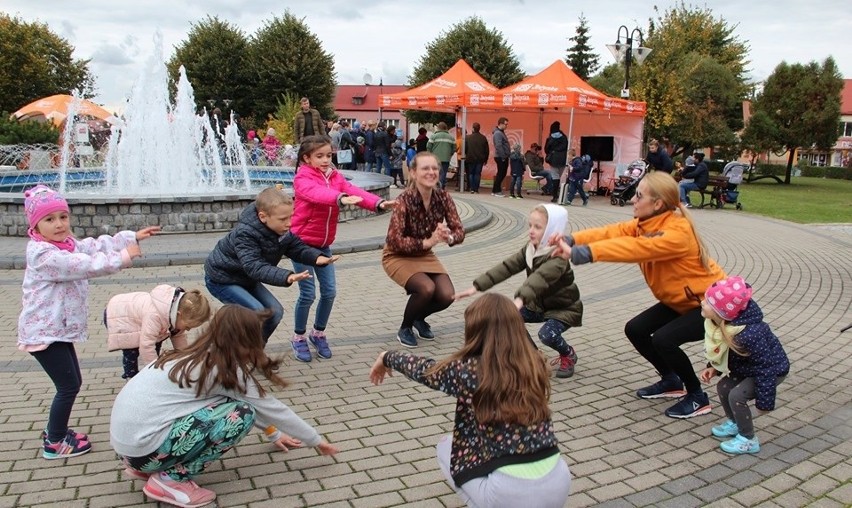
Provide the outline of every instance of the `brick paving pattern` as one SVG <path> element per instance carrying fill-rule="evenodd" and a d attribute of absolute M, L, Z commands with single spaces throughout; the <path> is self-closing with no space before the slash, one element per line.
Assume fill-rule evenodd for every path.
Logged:
<path fill-rule="evenodd" d="M 552 410 L 561 448 L 574 476 L 569 506 L 839 507 L 852 505 L 852 330 L 840 335 L 839 329 L 852 323 L 852 239 L 848 228 L 809 227 L 729 210 L 695 210 L 694 218 L 713 254 L 729 274 L 740 274 L 755 286 L 755 296 L 792 359 L 791 375 L 779 386 L 777 410 L 755 420 L 763 450 L 756 456 L 730 457 L 721 452 L 708 430 L 723 419 L 713 387 L 708 388 L 714 407 L 712 415 L 676 421 L 661 414 L 670 402 L 638 400 L 633 391 L 656 378 L 649 365 L 638 356 L 622 333 L 625 321 L 654 302 L 635 264 L 590 264 L 574 269 L 585 306 L 584 326 L 567 332 L 580 357 L 574 378 L 553 381 Z M 437 439 L 452 429 L 453 399 L 395 376 L 380 387 L 371 386 L 366 375 L 378 352 L 400 347 L 395 338 L 405 300 L 404 292 L 383 274 L 378 249 L 385 235 L 387 215 L 341 224 L 336 248 L 345 254 L 338 266 L 338 295 L 328 332 L 335 357 L 305 364 L 289 359 L 282 370 L 292 386 L 274 393 L 343 450 L 335 457 L 321 457 L 312 449 L 280 453 L 256 431 L 197 480 L 217 492 L 219 507 L 459 507 L 461 503 L 440 473 L 433 453 Z M 112 401 L 123 385 L 120 354 L 107 352 L 99 312 L 113 293 L 149 290 L 159 282 L 203 289 L 202 259 L 223 233 L 161 236 L 142 243 L 146 256 L 137 267 L 90 281 L 90 340 L 78 349 L 85 381 L 71 417 L 71 426 L 91 435 L 94 451 L 84 456 L 54 462 L 41 459 L 39 436 L 55 389 L 35 361 L 15 348 L 25 239 L 0 238 L 0 492 L 0 507 L 52 506 L 77 507 L 152 506 L 141 493 L 142 482 L 126 480 L 109 445 L 109 417 Z M 526 237 L 526 214 L 542 197 L 521 200 L 454 194 L 465 224 L 474 230 L 460 247 L 437 249 L 458 290 L 469 286 L 474 277 L 521 247 Z M 440 357 L 452 352 L 460 342 L 465 301 L 430 319 L 439 340 L 424 343 L 416 353 Z M 630 207 L 610 207 L 608 200 L 593 197 L 588 208 L 568 207 L 571 229 L 602 225 L 631 217 Z M 296 288 L 271 288 L 289 311 L 268 347 L 273 354 L 288 355 Z M 701 343 L 686 346 L 697 369 L 703 364 Z M 495 288 L 511 296 L 521 276 Z"/>

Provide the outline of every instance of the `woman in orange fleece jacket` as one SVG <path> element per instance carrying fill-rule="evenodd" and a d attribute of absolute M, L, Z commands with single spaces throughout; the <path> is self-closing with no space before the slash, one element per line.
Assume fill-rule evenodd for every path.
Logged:
<path fill-rule="evenodd" d="M 726 277 L 725 273 L 708 254 L 688 212 L 680 202 L 677 183 L 670 175 L 662 172 L 651 172 L 642 179 L 632 200 L 635 219 L 603 227 L 578 231 L 567 237 L 555 235 L 549 241 L 558 247 L 553 254 L 570 260 L 574 265 L 600 261 L 638 263 L 648 285 L 658 302 L 626 323 L 625 333 L 638 352 L 660 372 L 661 380 L 637 391 L 637 396 L 646 399 L 683 397 L 678 403 L 666 410 L 665 415 L 676 418 L 687 418 L 708 413 L 711 409 L 708 397 L 702 389 L 688 356 L 679 348 L 683 343 L 703 341 L 704 333 L 700 304 L 706 289 L 713 283 Z"/>

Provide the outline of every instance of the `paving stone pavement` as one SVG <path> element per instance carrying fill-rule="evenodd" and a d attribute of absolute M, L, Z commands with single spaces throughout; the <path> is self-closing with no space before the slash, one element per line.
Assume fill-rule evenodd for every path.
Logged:
<path fill-rule="evenodd" d="M 740 274 L 753 284 L 756 298 L 791 357 L 792 372 L 779 388 L 777 410 L 755 419 L 763 450 L 756 456 L 727 457 L 708 431 L 724 417 L 713 388 L 707 388 L 715 407 L 711 415 L 685 420 L 668 419 L 661 413 L 670 402 L 638 400 L 633 392 L 656 377 L 622 335 L 625 321 L 654 302 L 635 264 L 591 264 L 574 269 L 585 306 L 584 326 L 565 335 L 580 355 L 574 378 L 553 381 L 552 410 L 561 448 L 574 476 L 568 507 L 603 506 L 831 507 L 852 505 L 852 330 L 841 334 L 839 329 L 852 323 L 852 236 L 847 228 L 805 226 L 729 210 L 695 210 L 694 218 L 712 253 L 729 274 Z M 312 449 L 280 453 L 255 432 L 198 478 L 199 483 L 218 492 L 218 506 L 276 507 L 381 507 L 385 506 L 458 507 L 461 503 L 439 472 L 433 451 L 439 436 L 451 431 L 454 400 L 396 376 L 373 388 L 366 375 L 378 352 L 399 347 L 395 338 L 406 296 L 382 271 L 378 251 L 387 223 L 387 215 L 341 224 L 337 247 L 346 253 L 338 266 L 338 296 L 328 331 L 335 357 L 306 364 L 289 359 L 282 370 L 292 386 L 274 393 L 343 450 L 335 457 L 321 457 Z M 40 458 L 38 434 L 43 427 L 54 387 L 33 359 L 14 347 L 19 310 L 24 239 L 0 238 L 0 439 L 0 507 L 50 506 L 75 507 L 149 506 L 141 492 L 142 482 L 125 479 L 109 445 L 108 424 L 112 400 L 123 385 L 120 354 L 107 352 L 98 314 L 113 293 L 151 289 L 157 282 L 203 288 L 201 260 L 222 234 L 162 235 L 143 242 L 144 265 L 90 281 L 90 340 L 78 349 L 85 381 L 72 413 L 71 426 L 92 436 L 94 451 L 78 458 L 48 462 Z M 475 276 L 523 246 L 527 213 L 542 197 L 521 200 L 454 194 L 466 225 L 478 227 L 461 246 L 437 249 L 458 290 L 468 287 Z M 417 353 L 439 357 L 449 354 L 461 342 L 463 301 L 431 319 L 439 340 L 423 344 Z M 592 198 L 589 208 L 568 208 L 572 230 L 630 218 L 630 207 L 613 207 L 604 198 Z M 270 352 L 287 356 L 293 316 L 287 314 L 270 342 Z M 288 309 L 295 302 L 296 288 L 271 288 Z M 697 370 L 703 363 L 700 343 L 686 346 Z M 521 280 L 519 276 L 495 288 L 510 296 Z"/>

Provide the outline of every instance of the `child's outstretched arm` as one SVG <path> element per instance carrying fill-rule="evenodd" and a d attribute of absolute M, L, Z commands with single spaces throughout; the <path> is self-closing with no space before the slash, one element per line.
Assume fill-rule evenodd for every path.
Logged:
<path fill-rule="evenodd" d="M 306 244 L 296 235 L 292 232 L 288 232 L 279 239 L 279 244 L 281 245 L 285 255 L 289 258 L 301 264 L 305 264 L 313 266 L 325 266 L 338 260 L 341 256 L 337 255 L 330 257 L 323 255 L 322 251 Z"/>
<path fill-rule="evenodd" d="M 27 255 L 27 265 L 32 268 L 32 273 L 35 280 L 44 280 L 58 282 L 80 280 L 117 273 L 123 268 L 132 265 L 131 258 L 138 257 L 139 249 L 135 244 L 122 251 L 96 252 L 91 254 L 78 252 L 71 253 L 59 250 L 44 242 L 31 242 L 32 247 L 28 246 Z"/>
<path fill-rule="evenodd" d="M 472 296 L 478 292 L 477 288 L 473 286 L 463 291 L 455 293 L 453 296 L 453 300 L 456 301 Z"/>

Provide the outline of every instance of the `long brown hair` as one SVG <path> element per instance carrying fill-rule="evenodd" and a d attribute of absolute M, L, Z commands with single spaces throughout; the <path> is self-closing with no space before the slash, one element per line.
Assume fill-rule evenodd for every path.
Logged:
<path fill-rule="evenodd" d="M 474 394 L 472 403 L 478 423 L 498 422 L 525 425 L 532 425 L 551 418 L 548 403 L 551 391 L 550 382 L 550 373 L 543 356 L 531 341 L 523 321 L 514 303 L 508 297 L 495 293 L 485 293 L 465 310 L 465 342 L 460 350 L 434 365 L 426 374 L 432 375 L 447 367 L 451 362 L 475 357 L 479 358 L 477 369 L 479 384 Z"/>
<path fill-rule="evenodd" d="M 646 182 L 648 192 L 652 198 L 662 200 L 664 204 L 664 211 L 673 211 L 678 210 L 681 214 L 689 223 L 699 248 L 699 256 L 702 264 L 706 270 L 710 271 L 709 260 L 709 256 L 705 245 L 695 226 L 694 222 L 690 214 L 684 205 L 680 202 L 680 198 L 678 184 L 671 175 L 660 171 L 648 172 L 641 181 Z"/>
<path fill-rule="evenodd" d="M 154 363 L 154 368 L 163 368 L 166 363 L 172 361 L 176 362 L 169 372 L 169 379 L 182 387 L 195 386 L 196 396 L 200 397 L 217 385 L 241 394 L 246 394 L 248 378 L 257 385 L 259 395 L 263 396 L 265 391 L 254 374 L 259 371 L 271 384 L 284 388 L 288 383 L 277 374 L 281 361 L 269 358 L 264 351 L 262 324 L 272 313 L 268 310 L 254 311 L 238 305 L 228 304 L 218 310 L 209 325 L 187 349 L 169 351 L 160 356 Z"/>

